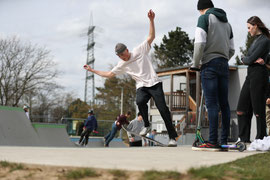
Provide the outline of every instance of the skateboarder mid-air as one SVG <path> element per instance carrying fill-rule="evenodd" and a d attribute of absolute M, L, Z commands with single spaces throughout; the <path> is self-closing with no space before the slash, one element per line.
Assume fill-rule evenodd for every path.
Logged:
<path fill-rule="evenodd" d="M 85 69 L 98 75 L 104 77 L 109 78 L 125 73 L 129 74 L 136 82 L 136 103 L 140 112 L 141 112 L 144 122 L 144 127 L 140 133 L 141 136 L 145 136 L 151 129 L 150 124 L 148 118 L 148 106 L 147 104 L 152 96 L 158 109 L 165 123 L 168 133 L 170 139 L 168 145 L 173 147 L 177 146 L 176 140 L 177 134 L 173 126 L 171 116 L 169 109 L 166 104 L 161 80 L 158 77 L 155 71 L 149 55 L 152 43 L 155 38 L 155 28 L 154 23 L 155 13 L 149 9 L 148 16 L 150 23 L 150 27 L 149 34 L 146 40 L 136 47 L 131 52 L 123 43 L 118 43 L 115 48 L 115 52 L 117 56 L 121 59 L 115 67 L 110 71 L 101 71 L 93 69 L 88 65 L 84 65 Z"/>

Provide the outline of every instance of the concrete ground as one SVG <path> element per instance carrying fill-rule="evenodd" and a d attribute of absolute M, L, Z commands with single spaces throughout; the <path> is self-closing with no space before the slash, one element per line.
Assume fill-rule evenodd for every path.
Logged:
<path fill-rule="evenodd" d="M 222 152 L 191 151 L 191 146 L 165 147 L 152 147 L 130 148 L 71 148 L 34 147 L 10 146 L 0 146 L 0 160 L 4 161 L 35 164 L 48 165 L 71 166 L 80 167 L 88 167 L 108 169 L 145 170 L 174 170 L 182 172 L 186 172 L 189 168 L 193 167 L 208 166 L 228 162 L 254 154 L 259 152 L 247 152 L 249 151 L 240 152 L 236 151 Z"/>

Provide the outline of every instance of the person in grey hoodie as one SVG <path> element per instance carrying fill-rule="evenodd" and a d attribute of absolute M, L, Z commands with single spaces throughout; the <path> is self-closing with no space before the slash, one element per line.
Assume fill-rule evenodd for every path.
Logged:
<path fill-rule="evenodd" d="M 228 90 L 229 70 L 228 61 L 233 56 L 235 51 L 234 48 L 233 35 L 232 28 L 228 21 L 225 11 L 219 8 L 215 8 L 211 0 L 199 0 L 197 6 L 201 16 L 199 17 L 195 33 L 195 38 L 193 59 L 194 63 L 193 66 L 201 69 L 201 74 L 202 88 L 204 92 L 206 106 L 208 111 L 209 129 L 209 141 L 198 147 L 201 148 L 219 148 L 218 135 L 218 114 L 221 109 L 222 115 L 222 121 L 221 144 L 227 144 L 230 122 L 230 109 L 228 101 Z"/>
<path fill-rule="evenodd" d="M 144 122 L 142 116 L 140 112 L 138 112 L 137 117 L 137 119 L 132 120 L 127 127 L 127 130 L 134 132 L 138 134 L 139 134 L 144 127 Z M 138 146 L 142 146 L 142 138 L 138 136 L 134 135 L 129 132 L 127 132 L 128 137 L 129 139 L 129 143 L 130 147 Z"/>

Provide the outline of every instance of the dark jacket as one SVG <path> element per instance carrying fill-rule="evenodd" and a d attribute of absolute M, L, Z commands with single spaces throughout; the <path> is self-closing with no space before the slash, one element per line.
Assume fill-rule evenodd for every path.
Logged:
<path fill-rule="evenodd" d="M 262 59 L 266 60 L 270 50 L 270 39 L 264 35 L 263 34 L 259 34 L 255 39 L 248 50 L 247 56 L 242 59 L 243 63 L 247 65 L 252 65 L 258 58 L 262 58 Z"/>
<path fill-rule="evenodd" d="M 122 125 L 127 124 L 129 124 L 129 121 L 128 121 L 126 116 L 124 115 L 119 115 L 117 118 L 116 123 L 115 121 L 118 130 L 120 130 L 122 127 Z M 119 126 L 118 123 L 117 122 L 119 122 Z"/>
<path fill-rule="evenodd" d="M 92 115 L 88 116 L 88 117 L 84 124 L 85 128 L 91 131 L 96 130 L 97 130 L 98 127 L 97 122 L 97 121 L 94 115 Z"/>

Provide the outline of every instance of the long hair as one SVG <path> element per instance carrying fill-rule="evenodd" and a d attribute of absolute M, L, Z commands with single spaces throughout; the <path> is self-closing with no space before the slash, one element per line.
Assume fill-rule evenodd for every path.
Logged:
<path fill-rule="evenodd" d="M 269 30 L 264 24 L 259 17 L 255 16 L 250 17 L 247 21 L 247 23 L 248 23 L 254 26 L 254 25 L 258 25 L 257 26 L 263 34 L 269 38 L 270 40 L 270 35 Z"/>

